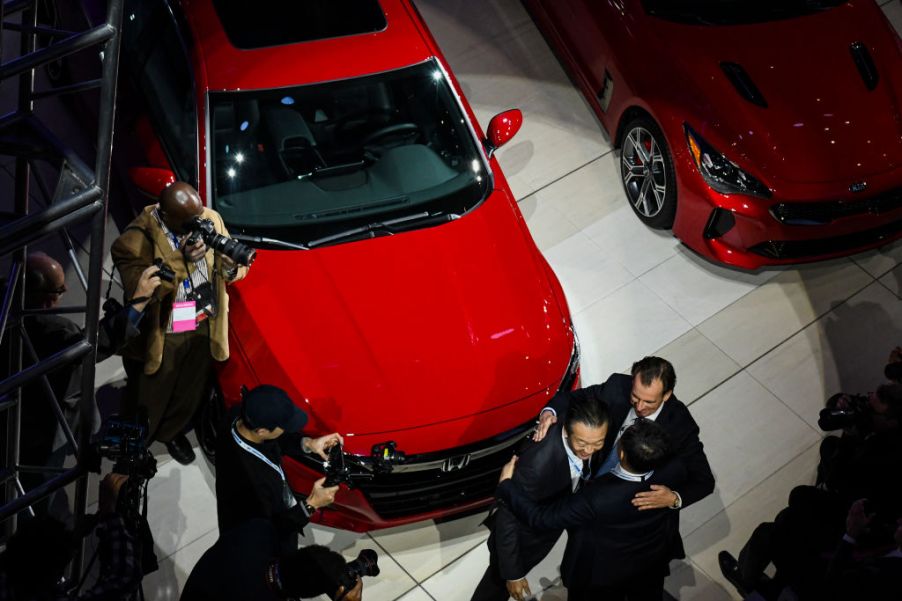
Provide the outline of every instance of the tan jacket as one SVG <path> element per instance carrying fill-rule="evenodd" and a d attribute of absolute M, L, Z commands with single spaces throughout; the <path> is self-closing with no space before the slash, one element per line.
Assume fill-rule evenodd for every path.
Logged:
<path fill-rule="evenodd" d="M 159 258 L 175 272 L 174 282 L 162 282 L 154 295 L 160 302 L 150 302 L 141 323 L 141 334 L 132 340 L 122 352 L 123 356 L 144 361 L 144 373 L 149 375 L 157 372 L 161 365 L 165 333 L 175 297 L 176 286 L 187 277 L 186 264 L 181 251 L 173 250 L 153 213 L 157 205 L 151 205 L 135 218 L 114 242 L 111 251 L 113 261 L 122 279 L 126 300 L 133 297 L 140 277 L 144 270 L 152 264 L 155 258 Z M 210 348 L 212 359 L 223 361 L 229 358 L 228 337 L 228 294 L 226 290 L 227 280 L 224 275 L 220 256 L 209 249 L 205 257 L 212 285 L 216 291 L 218 303 L 217 316 L 210 319 Z M 213 221 L 216 231 L 227 236 L 228 232 L 220 215 L 214 210 L 205 208 L 202 217 Z M 237 275 L 232 281 L 241 280 L 249 269 L 239 265 Z"/>

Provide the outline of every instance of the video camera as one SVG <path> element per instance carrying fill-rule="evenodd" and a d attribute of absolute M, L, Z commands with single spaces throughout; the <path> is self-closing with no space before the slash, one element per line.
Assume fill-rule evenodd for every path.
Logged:
<path fill-rule="evenodd" d="M 196 244 L 198 240 L 203 240 L 205 244 L 214 250 L 228 257 L 237 263 L 244 266 L 250 266 L 255 259 L 256 251 L 252 248 L 236 240 L 220 234 L 215 230 L 214 223 L 210 220 L 195 216 L 183 226 L 190 233 L 186 242 L 187 246 Z"/>
<path fill-rule="evenodd" d="M 355 480 L 370 480 L 377 474 L 391 472 L 396 464 L 404 463 L 406 459 L 405 453 L 396 449 L 396 444 L 393 440 L 388 442 L 376 444 L 372 448 L 370 457 L 363 457 L 344 453 L 341 444 L 334 444 L 329 451 L 329 457 L 323 464 L 326 480 L 323 486 L 330 487 L 343 483 L 352 488 Z"/>
<path fill-rule="evenodd" d="M 866 427 L 872 412 L 871 406 L 867 395 L 838 393 L 832 396 L 827 400 L 825 409 L 820 412 L 818 424 L 821 429 L 827 431 L 845 429 L 855 427 Z M 838 408 L 838 402 L 843 396 L 848 400 L 846 408 Z"/>

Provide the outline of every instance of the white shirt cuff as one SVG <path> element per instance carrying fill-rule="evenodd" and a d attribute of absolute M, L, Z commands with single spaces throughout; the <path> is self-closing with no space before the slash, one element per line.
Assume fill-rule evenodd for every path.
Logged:
<path fill-rule="evenodd" d="M 557 413 L 556 412 L 552 407 L 548 406 L 546 406 L 541 410 L 539 414 L 540 416 L 546 411 L 550 412 L 556 417 L 557 417 Z"/>
<path fill-rule="evenodd" d="M 675 505 L 670 508 L 674 509 L 681 509 L 683 504 L 682 499 L 680 495 L 677 491 L 670 491 L 676 496 L 677 500 Z"/>

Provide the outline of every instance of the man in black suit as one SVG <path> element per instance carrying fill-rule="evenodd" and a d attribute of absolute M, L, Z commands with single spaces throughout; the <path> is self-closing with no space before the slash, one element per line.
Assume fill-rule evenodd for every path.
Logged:
<path fill-rule="evenodd" d="M 559 393 L 541 413 L 535 439 L 540 441 L 550 425 L 557 421 L 556 415 L 566 410 L 570 403 L 578 399 L 600 399 L 608 405 L 611 425 L 608 430 L 605 451 L 607 457 L 596 473 L 596 477 L 605 474 L 616 465 L 616 444 L 623 431 L 639 417 L 648 419 L 661 425 L 669 435 L 675 457 L 682 463 L 688 475 L 678 492 L 663 484 L 655 484 L 651 490 L 637 494 L 632 503 L 641 510 L 668 508 L 678 510 L 686 507 L 709 495 L 714 490 L 714 479 L 699 436 L 699 428 L 686 406 L 673 395 L 676 377 L 672 364 L 661 357 L 646 357 L 632 365 L 631 376 L 623 374 L 612 374 L 605 383 L 581 389 Z M 678 511 L 674 511 L 673 520 L 678 527 Z"/>
<path fill-rule="evenodd" d="M 635 495 L 655 485 L 677 486 L 683 483 L 685 471 L 682 462 L 665 463 L 670 455 L 670 443 L 663 427 L 646 419 L 639 419 L 621 434 L 615 455 L 620 459 L 612 470 L 590 482 L 574 495 L 544 505 L 534 502 L 510 479 L 517 457 L 504 467 L 496 495 L 516 516 L 536 529 L 568 529 L 568 540 L 561 567 L 562 580 L 568 591 L 568 601 L 619 601 L 660 601 L 663 595 L 663 584 L 670 560 L 684 556 L 678 532 L 666 509 L 640 511 L 631 503 Z"/>
<path fill-rule="evenodd" d="M 568 496 L 588 478 L 597 462 L 592 459 L 602 449 L 608 430 L 608 415 L 606 406 L 595 398 L 571 402 L 563 424 L 555 424 L 541 443 L 531 443 L 522 451 L 514 480 L 527 497 L 537 502 L 548 502 Z M 493 524 L 488 543 L 491 558 L 490 564 L 470 601 L 505 601 L 510 597 L 521 601 L 531 596 L 525 575 L 549 553 L 561 535 L 563 528 L 537 531 L 518 520 L 504 506 L 498 506 L 492 516 Z"/>

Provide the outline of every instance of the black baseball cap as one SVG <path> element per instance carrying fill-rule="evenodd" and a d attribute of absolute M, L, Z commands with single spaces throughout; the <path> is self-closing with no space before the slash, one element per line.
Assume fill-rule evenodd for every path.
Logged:
<path fill-rule="evenodd" d="M 299 432 L 308 421 L 307 415 L 295 405 L 285 391 L 275 386 L 269 385 L 261 385 L 251 390 L 244 395 L 241 412 L 242 420 L 250 429 L 263 428 L 270 430 L 281 428 L 287 432 Z"/>

